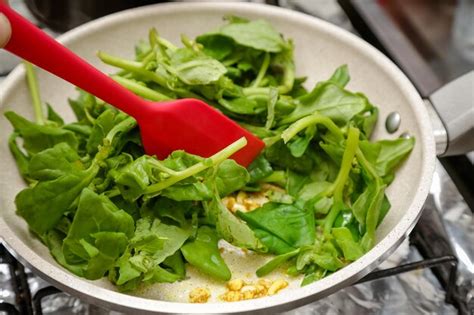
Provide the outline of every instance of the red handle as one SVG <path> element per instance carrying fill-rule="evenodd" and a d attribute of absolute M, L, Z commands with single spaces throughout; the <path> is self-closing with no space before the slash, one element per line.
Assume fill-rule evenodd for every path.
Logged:
<path fill-rule="evenodd" d="M 10 22 L 12 30 L 12 34 L 8 43 L 4 48 L 14 54 L 32 63 L 41 68 L 58 76 L 136 118 L 145 108 L 139 105 L 144 101 L 124 88 L 52 38 L 0 1 L 0 12 L 4 14 Z"/>

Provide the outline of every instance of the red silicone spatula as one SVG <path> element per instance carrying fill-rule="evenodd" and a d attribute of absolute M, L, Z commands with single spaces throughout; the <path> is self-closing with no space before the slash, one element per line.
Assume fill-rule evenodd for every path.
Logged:
<path fill-rule="evenodd" d="M 180 149 L 190 153 L 205 157 L 209 157 L 240 138 L 245 137 L 248 144 L 231 157 L 243 166 L 248 166 L 264 147 L 264 143 L 230 119 L 202 101 L 194 99 L 184 99 L 157 103 L 144 100 L 127 90 L 53 39 L 4 4 L 0 4 L 0 12 L 6 15 L 11 25 L 12 35 L 4 49 L 56 75 L 103 100 L 135 118 L 139 126 L 143 143 L 147 154 L 163 158 L 173 151 Z"/>

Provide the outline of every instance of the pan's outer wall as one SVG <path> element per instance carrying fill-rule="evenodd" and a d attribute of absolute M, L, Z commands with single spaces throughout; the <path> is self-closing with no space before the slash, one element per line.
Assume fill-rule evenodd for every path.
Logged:
<path fill-rule="evenodd" d="M 145 38 L 149 28 L 155 26 L 163 36 L 177 42 L 181 33 L 193 36 L 213 29 L 222 23 L 221 17 L 228 14 L 238 15 L 250 18 L 265 18 L 286 36 L 294 39 L 296 49 L 295 54 L 298 74 L 309 76 L 307 87 L 311 87 L 316 81 L 328 78 L 334 69 L 344 63 L 348 63 L 352 78 L 349 88 L 366 94 L 372 102 L 380 107 L 380 121 L 376 129 L 375 138 L 393 138 L 407 130 L 416 137 L 416 146 L 410 157 L 402 167 L 388 192 L 392 205 L 391 211 L 378 230 L 378 244 L 369 252 L 351 265 L 316 283 L 294 290 L 283 291 L 276 296 L 243 302 L 201 305 L 165 302 L 141 298 L 114 292 L 112 286 L 104 280 L 93 282 L 78 278 L 57 265 L 42 244 L 30 235 L 24 221 L 14 214 L 14 197 L 24 184 L 19 176 L 14 162 L 7 148 L 7 138 L 12 129 L 2 114 L 0 120 L 1 135 L 0 146 L 1 204 L 0 233 L 9 248 L 14 250 L 22 261 L 57 287 L 81 298 L 88 302 L 126 312 L 203 313 L 227 313 L 265 311 L 272 312 L 293 308 L 325 296 L 363 277 L 388 256 L 410 232 L 420 215 L 423 204 L 428 193 L 434 168 L 435 152 L 431 127 L 424 104 L 412 85 L 395 65 L 374 48 L 355 36 L 330 24 L 308 16 L 278 8 L 261 5 L 236 3 L 162 4 L 121 12 L 84 25 L 62 36 L 60 40 L 80 55 L 107 72 L 113 70 L 100 64 L 95 56 L 96 50 L 103 50 L 120 56 L 131 57 L 133 53 L 132 45 L 140 38 Z M 18 67 L 9 76 L 0 89 L 1 111 L 13 110 L 33 119 L 22 67 Z M 43 100 L 53 104 L 60 113 L 72 120 L 72 115 L 66 105 L 66 98 L 75 95 L 72 87 L 52 75 L 39 71 L 40 86 Z M 394 109 L 402 115 L 402 124 L 398 134 L 388 136 L 383 129 L 383 118 Z"/>

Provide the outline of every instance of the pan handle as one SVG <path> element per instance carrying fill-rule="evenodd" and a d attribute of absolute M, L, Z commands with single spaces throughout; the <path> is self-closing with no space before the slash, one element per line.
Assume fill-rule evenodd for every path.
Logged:
<path fill-rule="evenodd" d="M 438 156 L 446 156 L 464 154 L 470 151 L 474 150 L 474 70 L 450 82 L 433 93 L 429 98 L 428 104 L 430 103 L 429 110 L 434 131 Z"/>

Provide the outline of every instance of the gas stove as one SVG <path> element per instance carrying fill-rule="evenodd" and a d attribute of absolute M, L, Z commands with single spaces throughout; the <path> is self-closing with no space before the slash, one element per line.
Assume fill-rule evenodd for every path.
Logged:
<path fill-rule="evenodd" d="M 473 256 L 474 232 L 474 194 L 472 190 L 474 171 L 474 152 L 467 155 L 439 159 L 429 197 L 424 206 L 423 214 L 407 241 L 376 270 L 354 284 L 328 297 L 291 311 L 284 314 L 390 314 L 394 313 L 407 314 L 431 313 L 442 314 L 474 314 L 474 260 Z M 282 0 L 265 2 L 319 17 L 357 34 L 378 48 L 394 60 L 413 82 L 422 96 L 426 97 L 443 84 L 466 71 L 474 68 L 474 58 L 464 51 L 474 33 L 467 34 L 467 44 L 451 41 L 442 27 L 427 33 L 422 23 L 429 23 L 430 17 L 425 10 L 444 12 L 436 18 L 450 20 L 439 22 L 446 27 L 460 27 L 458 19 L 465 18 L 466 12 L 457 13 L 465 1 L 459 1 L 457 8 L 454 1 L 432 1 L 430 6 L 427 1 L 399 1 L 381 0 L 337 0 L 299 1 Z M 0 314 L 119 314 L 86 303 L 57 289 L 37 276 L 15 258 L 15 254 L 0 244 Z M 10 0 L 11 5 L 34 20 L 21 0 Z M 443 46 L 440 42 L 447 38 L 453 47 Z M 10 71 L 2 66 L 0 79 Z M 470 17 L 474 19 L 474 6 L 466 8 L 472 13 Z M 454 30 L 452 34 L 459 39 L 459 30 Z M 465 58 L 453 62 L 456 56 Z"/>

